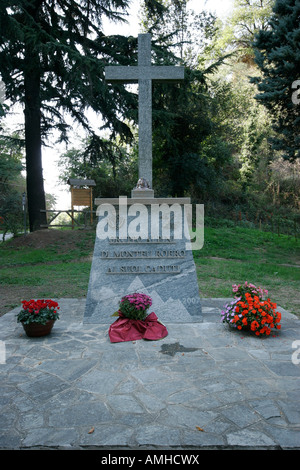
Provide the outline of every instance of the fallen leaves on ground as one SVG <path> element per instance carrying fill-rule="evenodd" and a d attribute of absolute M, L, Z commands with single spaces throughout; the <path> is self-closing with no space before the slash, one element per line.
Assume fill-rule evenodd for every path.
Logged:
<path fill-rule="evenodd" d="M 196 426 L 196 429 L 199 431 L 204 432 L 204 429 L 198 426 Z"/>

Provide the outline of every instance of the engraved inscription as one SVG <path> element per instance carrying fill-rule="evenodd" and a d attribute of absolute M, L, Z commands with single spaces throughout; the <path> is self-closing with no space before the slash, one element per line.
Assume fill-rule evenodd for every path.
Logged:
<path fill-rule="evenodd" d="M 109 239 L 110 248 L 101 251 L 100 256 L 103 261 L 107 260 L 106 274 L 110 275 L 117 274 L 155 274 L 166 275 L 179 274 L 181 270 L 180 266 L 171 262 L 171 260 L 179 260 L 186 258 L 186 249 L 179 250 L 168 248 L 155 247 L 155 244 L 163 244 L 167 245 L 174 242 L 169 239 L 149 239 L 145 240 L 128 238 L 124 240 L 119 238 Z M 141 264 L 137 263 L 129 265 L 123 263 L 131 260 L 144 260 Z M 151 264 L 150 260 L 158 260 L 156 265 Z M 109 263 L 109 260 L 113 260 L 118 263 Z M 128 247 L 129 244 L 134 244 L 135 246 Z M 149 260 L 149 264 L 145 263 L 146 260 Z M 139 249 L 139 243 L 143 245 Z M 170 264 L 167 263 L 170 259 Z"/>
<path fill-rule="evenodd" d="M 143 244 L 147 243 L 148 244 L 162 244 L 160 243 L 169 244 L 173 244 L 177 243 L 174 240 L 170 239 L 161 238 L 153 239 L 149 238 L 145 239 L 139 238 L 141 237 L 135 238 L 128 237 L 126 238 L 110 238 L 109 241 L 110 244 L 135 244 L 139 243 Z"/>
<path fill-rule="evenodd" d="M 181 271 L 180 267 L 175 265 L 144 266 L 137 266 L 135 265 L 133 266 L 108 267 L 106 273 L 109 274 L 169 274 L 167 275 L 174 274 L 179 274 Z"/>
<path fill-rule="evenodd" d="M 166 258 L 170 259 L 179 258 L 185 258 L 186 254 L 185 250 L 157 250 L 153 251 L 141 250 L 128 250 L 114 251 L 116 250 L 110 251 L 106 250 L 101 252 L 101 258 L 108 259 L 113 259 L 122 258 L 129 259 L 133 258 L 138 259 L 142 259 L 144 258 L 149 259 Z"/>
<path fill-rule="evenodd" d="M 146 239 L 148 240 L 125 238 L 127 239 L 115 238 L 109 239 L 110 248 L 100 252 L 101 260 L 107 261 L 106 274 L 159 274 L 164 275 L 179 274 L 182 268 L 170 260 L 179 260 L 186 257 L 186 249 L 178 250 L 172 249 L 172 245 L 168 249 L 168 245 L 174 242 L 170 239 Z M 126 265 L 123 261 L 144 260 L 140 262 L 137 262 Z M 155 247 L 155 244 L 162 244 L 167 245 L 167 248 Z M 150 260 L 158 260 L 154 267 Z M 113 265 L 109 260 L 116 261 Z M 130 244 L 135 245 L 129 247 Z M 150 263 L 147 264 L 147 259 Z M 169 259 L 171 264 L 168 264 Z"/>

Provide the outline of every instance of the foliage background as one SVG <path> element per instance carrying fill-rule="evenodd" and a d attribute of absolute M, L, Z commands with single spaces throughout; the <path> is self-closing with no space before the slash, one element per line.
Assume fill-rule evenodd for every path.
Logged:
<path fill-rule="evenodd" d="M 264 89 L 265 71 L 261 66 L 260 47 L 269 46 L 268 61 L 272 56 L 273 36 L 279 27 L 288 31 L 287 38 L 294 38 L 295 48 L 285 43 L 283 52 L 289 52 L 290 70 L 282 67 L 284 87 L 284 103 L 289 103 L 287 109 L 297 123 L 300 106 L 292 103 L 292 82 L 299 79 L 297 65 L 299 23 L 288 20 L 289 13 L 297 16 L 299 2 L 292 0 L 236 0 L 232 13 L 224 22 L 206 12 L 196 15 L 188 9 L 188 0 L 145 1 L 141 19 L 145 31 L 151 31 L 153 38 L 153 63 L 182 64 L 187 68 L 184 86 L 157 85 L 153 92 L 153 142 L 155 195 L 160 196 L 191 196 L 192 202 L 205 204 L 205 247 L 194 256 L 202 296 L 231 296 L 231 283 L 249 281 L 269 289 L 273 299 L 299 314 L 299 243 L 300 159 L 286 159 L 285 150 L 271 144 L 283 131 L 273 126 L 278 116 L 275 100 L 276 88 L 273 81 L 274 94 Z M 84 235 L 68 233 L 68 240 L 60 238 L 57 230 L 37 232 L 38 238 L 16 239 L 1 248 L 2 259 L 0 288 L 5 310 L 30 289 L 38 295 L 84 296 L 87 288 L 93 244 L 93 230 Z M 70 178 L 90 178 L 96 181 L 95 197 L 128 195 L 136 183 L 138 144 L 136 122 L 136 93 L 122 85 L 108 90 L 101 79 L 97 84 L 97 99 L 109 95 L 106 111 L 113 124 L 112 133 L 102 129 L 102 135 L 84 133 L 80 145 L 72 145 L 73 128 L 67 151 L 62 153 L 59 161 L 61 183 Z M 23 218 L 21 196 L 24 189 L 24 128 L 15 136 L 4 127 L 3 114 L 14 110 L 0 109 L 0 221 L 13 232 L 22 231 Z M 92 47 L 109 47 L 113 63 L 136 63 L 136 38 L 115 35 Z M 70 96 L 70 104 L 75 98 L 77 111 L 81 111 L 79 95 Z M 73 75 L 72 87 L 79 92 L 78 75 Z M 265 92 L 264 99 L 257 99 L 259 83 Z M 96 70 L 95 57 L 83 58 Z M 117 103 L 117 115 L 111 114 L 110 103 Z M 49 74 L 45 85 L 52 86 L 51 76 L 55 83 L 55 75 Z M 48 208 L 55 202 L 48 196 Z M 58 118 L 62 131 L 68 130 Z M 295 131 L 292 127 L 294 140 L 298 147 Z M 283 66 L 277 57 L 276 67 Z M 90 88 L 84 88 L 81 93 L 88 93 Z M 47 241 L 41 246 L 44 235 Z"/>

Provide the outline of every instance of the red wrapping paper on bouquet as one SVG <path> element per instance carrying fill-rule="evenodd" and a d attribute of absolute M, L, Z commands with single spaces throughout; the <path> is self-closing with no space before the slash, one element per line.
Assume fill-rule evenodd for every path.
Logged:
<path fill-rule="evenodd" d="M 118 318 L 111 326 L 110 324 L 109 332 L 110 342 L 116 342 L 133 341 L 142 339 L 151 340 L 158 340 L 163 338 L 167 336 L 168 332 L 166 328 L 163 324 L 158 321 L 157 315 L 153 312 L 147 316 L 145 320 L 141 320 L 131 319 L 125 317 L 120 313 Z"/>

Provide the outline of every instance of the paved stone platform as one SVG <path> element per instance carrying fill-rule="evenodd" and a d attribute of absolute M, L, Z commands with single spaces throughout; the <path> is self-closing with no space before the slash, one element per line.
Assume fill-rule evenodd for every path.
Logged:
<path fill-rule="evenodd" d="M 169 335 L 161 341 L 141 341 L 111 344 L 107 334 L 109 325 L 82 324 L 85 299 L 58 299 L 61 306 L 60 317 L 49 336 L 42 338 L 28 338 L 16 318 L 19 308 L 13 310 L 0 318 L 0 379 L 0 449 L 117 449 L 121 450 L 154 449 L 185 450 L 252 449 L 300 449 L 300 363 L 300 319 L 282 309 L 282 329 L 265 339 L 230 329 L 220 322 L 220 311 L 227 299 L 202 299 L 203 322 L 190 324 L 167 324 Z"/>

